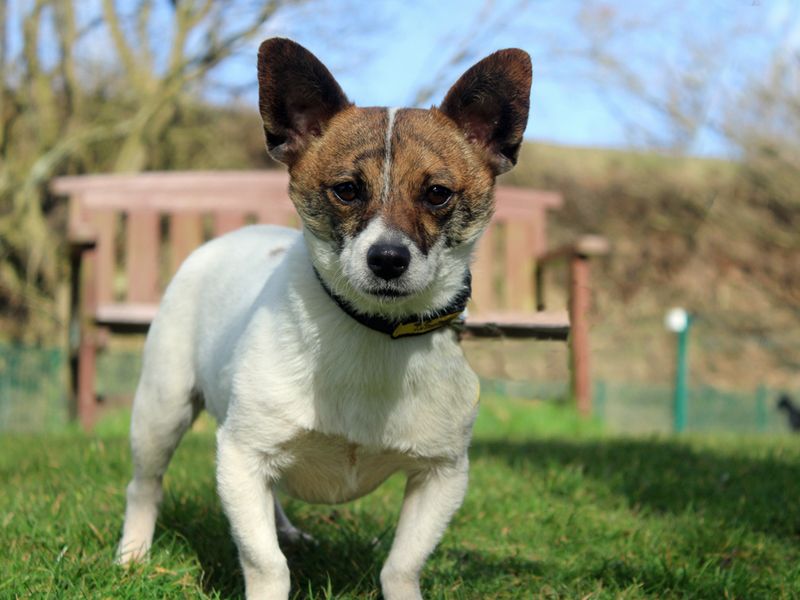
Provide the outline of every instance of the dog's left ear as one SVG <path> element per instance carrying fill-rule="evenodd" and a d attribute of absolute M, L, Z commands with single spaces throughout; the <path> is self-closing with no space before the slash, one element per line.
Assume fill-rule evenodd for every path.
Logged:
<path fill-rule="evenodd" d="M 269 153 L 276 159 L 290 166 L 296 161 L 314 137 L 320 136 L 329 120 L 337 113 L 351 104 L 329 70 L 309 51 L 297 43 L 285 38 L 270 38 L 260 45 L 258 56 L 259 105 Z"/>
<path fill-rule="evenodd" d="M 467 139 L 480 147 L 486 156 L 487 162 L 495 175 L 508 171 L 515 165 L 528 117 L 532 71 L 530 57 L 525 51 L 518 49 L 507 49 L 496 52 L 480 61 L 465 72 L 448 92 L 439 110 L 452 119 L 464 132 Z"/>

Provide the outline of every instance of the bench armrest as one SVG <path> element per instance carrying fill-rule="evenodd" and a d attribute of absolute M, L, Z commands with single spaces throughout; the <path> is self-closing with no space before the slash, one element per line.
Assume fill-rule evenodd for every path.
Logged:
<path fill-rule="evenodd" d="M 593 257 L 606 255 L 610 250 L 610 244 L 606 238 L 598 235 L 584 235 L 573 242 L 552 249 L 537 257 L 535 271 L 535 290 L 537 310 L 545 310 L 544 270 L 549 263 L 554 263 L 564 260 L 570 261 L 575 258 L 584 260 Z"/>
<path fill-rule="evenodd" d="M 68 243 L 70 251 L 73 255 L 82 253 L 87 250 L 94 248 L 97 244 L 97 240 L 96 236 L 88 236 L 90 235 L 81 236 L 71 235 L 68 239 Z"/>
<path fill-rule="evenodd" d="M 560 246 L 546 252 L 537 258 L 537 264 L 542 264 L 559 260 L 560 259 L 569 258 L 576 255 L 586 257 L 606 255 L 609 251 L 610 247 L 608 240 L 604 237 L 596 235 L 584 235 L 571 243 Z"/>

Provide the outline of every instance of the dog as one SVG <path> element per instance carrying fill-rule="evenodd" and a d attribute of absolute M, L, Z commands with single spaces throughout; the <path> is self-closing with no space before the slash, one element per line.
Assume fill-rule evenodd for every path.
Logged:
<path fill-rule="evenodd" d="M 788 424 L 791 431 L 796 432 L 800 431 L 800 410 L 789 395 L 784 393 L 780 396 L 776 405 L 778 410 L 785 411 Z"/>
<path fill-rule="evenodd" d="M 182 436 L 203 408 L 217 418 L 217 487 L 236 542 L 248 600 L 288 598 L 290 573 L 277 539 L 297 540 L 304 535 L 289 522 L 276 497 L 276 490 L 312 503 L 343 503 L 369 493 L 397 470 L 407 474 L 405 494 L 393 544 L 379 579 L 386 600 L 421 599 L 419 574 L 465 494 L 468 477 L 468 446 L 478 405 L 479 381 L 462 354 L 454 324 L 469 298 L 471 255 L 492 214 L 495 177 L 515 165 L 528 115 L 531 78 L 530 56 L 518 49 L 499 50 L 471 67 L 454 84 L 439 107 L 428 109 L 364 108 L 353 106 L 327 68 L 309 51 L 289 39 L 273 38 L 262 42 L 258 56 L 259 106 L 269 154 L 290 169 L 290 197 L 302 221 L 302 231 L 264 225 L 248 226 L 203 245 L 184 262 L 166 291 L 145 343 L 142 372 L 132 408 L 131 439 L 134 474 L 126 493 L 126 511 L 117 561 L 124 564 L 144 557 L 150 548 L 167 465 Z"/>

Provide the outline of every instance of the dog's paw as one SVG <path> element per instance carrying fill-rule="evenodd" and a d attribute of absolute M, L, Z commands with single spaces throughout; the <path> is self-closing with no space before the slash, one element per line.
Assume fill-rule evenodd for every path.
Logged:
<path fill-rule="evenodd" d="M 385 600 L 423 600 L 417 575 L 409 573 L 395 571 L 391 569 L 384 568 L 381 573 L 380 577 L 382 590 Z"/>
<path fill-rule="evenodd" d="M 115 564 L 122 566 L 129 566 L 135 563 L 143 561 L 147 556 L 150 548 L 150 544 L 143 543 L 139 544 L 134 544 L 128 543 L 124 545 L 120 542 L 115 555 Z"/>

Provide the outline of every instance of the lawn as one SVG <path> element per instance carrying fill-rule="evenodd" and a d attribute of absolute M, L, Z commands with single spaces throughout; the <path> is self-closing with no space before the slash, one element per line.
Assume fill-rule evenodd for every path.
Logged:
<path fill-rule="evenodd" d="M 471 482 L 468 496 L 422 576 L 426 598 L 792 598 L 800 593 L 800 438 L 780 437 L 627 438 L 604 435 L 596 424 L 579 422 L 568 409 L 495 397 L 484 398 L 472 450 Z M 166 493 L 151 561 L 127 571 L 111 564 L 121 524 L 124 486 L 130 472 L 123 418 L 105 422 L 93 438 L 75 432 L 45 437 L 4 436 L 0 441 L 0 543 L 0 597 L 46 598 L 241 598 L 242 582 L 235 550 L 213 486 L 213 427 L 206 420 L 181 444 L 166 479 Z M 403 481 L 396 477 L 366 499 L 339 507 L 311 506 L 289 501 L 285 507 L 295 522 L 318 538 L 318 546 L 286 548 L 296 598 L 377 598 L 379 567 L 387 554 L 400 502 Z"/>

